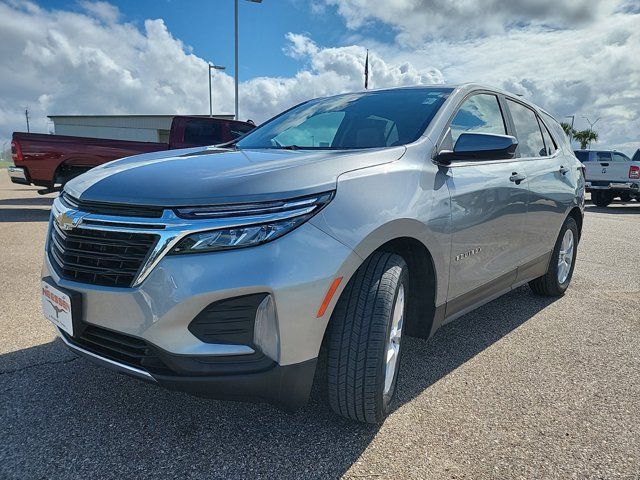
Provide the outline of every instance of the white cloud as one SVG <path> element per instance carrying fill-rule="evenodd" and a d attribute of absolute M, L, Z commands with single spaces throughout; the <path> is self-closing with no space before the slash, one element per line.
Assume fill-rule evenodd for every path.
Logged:
<path fill-rule="evenodd" d="M 115 6 L 105 1 L 95 1 L 83 0 L 78 2 L 81 7 L 89 14 L 99 19 L 109 23 L 116 22 L 120 17 L 120 12 L 117 6 Z"/>
<path fill-rule="evenodd" d="M 449 84 L 472 81 L 494 85 L 525 96 L 563 120 L 565 115 L 576 115 L 576 126 L 583 129 L 588 126 L 582 116 L 588 116 L 592 121 L 601 116 L 596 128 L 601 137 L 597 147 L 619 149 L 632 154 L 640 145 L 640 63 L 635 60 L 640 50 L 640 9 L 637 2 L 618 2 L 607 0 L 592 2 L 537 2 L 492 0 L 484 2 L 453 1 L 439 13 L 440 0 L 428 1 L 387 0 L 382 9 L 379 1 L 344 0 L 336 7 L 354 29 L 372 19 L 389 24 L 399 33 L 393 44 L 370 43 L 382 57 L 411 62 L 416 68 L 436 66 Z M 565 26 L 551 28 L 550 23 Z M 436 32 L 440 35 L 436 40 L 432 35 Z M 443 12 L 449 12 L 450 17 L 445 18 Z M 577 7 L 584 7 L 585 15 Z M 502 7 L 496 14 L 498 3 Z"/>
<path fill-rule="evenodd" d="M 634 60 L 640 48 L 640 10 L 631 2 L 617 4 L 611 0 L 601 0 L 586 8 L 583 0 L 559 6 L 549 0 L 542 0 L 533 7 L 523 0 L 483 3 L 487 12 L 476 9 L 477 2 L 451 0 L 448 16 L 434 13 L 443 1 L 388 0 L 382 10 L 378 1 L 344 0 L 338 8 L 362 43 L 370 46 L 370 84 L 373 88 L 428 83 L 477 81 L 499 86 L 525 95 L 557 116 L 575 114 L 578 128 L 586 126 L 581 116 L 602 117 L 597 126 L 601 139 L 598 146 L 615 147 L 631 153 L 640 145 L 640 63 Z M 208 112 L 207 69 L 205 60 L 193 54 L 191 49 L 170 33 L 162 20 L 146 20 L 142 28 L 122 21 L 118 9 L 107 3 L 81 2 L 82 13 L 43 9 L 32 3 L 15 1 L 11 3 L 0 2 L 0 143 L 8 138 L 12 130 L 24 130 L 24 106 L 29 106 L 35 131 L 47 131 L 46 114 L 149 113 L 204 114 Z M 290 77 L 257 77 L 240 84 L 241 117 L 260 121 L 308 98 L 362 89 L 365 49 L 360 46 L 325 47 L 314 42 L 308 35 L 288 33 L 284 53 L 301 62 L 301 71 Z M 213 82 L 215 112 L 233 112 L 233 80 L 227 73 L 216 72 Z M 399 35 L 394 43 L 383 44 L 365 36 L 371 30 L 361 27 L 372 20 L 388 23 Z M 441 35 L 444 30 L 462 32 Z"/>
<path fill-rule="evenodd" d="M 47 131 L 46 114 L 164 114 L 206 114 L 208 110 L 207 64 L 179 40 L 173 37 L 162 20 L 146 20 L 142 30 L 131 24 L 118 22 L 119 11 L 106 2 L 81 2 L 84 13 L 45 10 L 31 3 L 0 4 L 0 138 L 7 139 L 12 130 L 24 130 L 24 106 L 29 107 L 34 131 Z M 305 35 L 287 34 L 285 53 L 306 64 L 299 73 L 289 78 L 258 77 L 240 84 L 241 117 L 262 121 L 284 109 L 309 98 L 362 88 L 365 50 L 359 47 L 321 48 Z M 431 68 L 417 69 L 408 62 L 393 66 L 373 53 L 370 58 L 372 70 L 371 86 L 403 85 L 441 81 L 443 76 Z M 233 78 L 225 73 L 216 73 L 213 81 L 214 111 L 230 114 L 233 110 Z"/>
<path fill-rule="evenodd" d="M 613 12 L 617 5 L 617 0 L 575 0 L 564 2 L 553 0 L 484 0 L 480 1 L 458 0 L 325 0 L 325 3 L 336 7 L 339 14 L 343 16 L 349 28 L 357 29 L 377 21 L 385 23 L 395 28 L 400 43 L 416 45 L 425 40 L 436 38 L 471 38 L 483 35 L 499 33 L 527 25 L 544 25 L 563 28 L 582 25 Z"/>

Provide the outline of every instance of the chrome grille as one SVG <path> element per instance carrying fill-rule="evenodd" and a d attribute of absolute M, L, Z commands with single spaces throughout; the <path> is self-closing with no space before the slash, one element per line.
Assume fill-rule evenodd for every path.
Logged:
<path fill-rule="evenodd" d="M 69 231 L 63 231 L 57 226 L 56 222 L 52 222 L 49 241 L 49 253 L 51 261 L 58 274 L 63 278 L 78 282 L 98 285 L 118 287 L 130 287 L 138 273 L 143 263 L 156 241 L 157 235 L 107 230 L 97 230 L 81 228 L 75 228 Z"/>

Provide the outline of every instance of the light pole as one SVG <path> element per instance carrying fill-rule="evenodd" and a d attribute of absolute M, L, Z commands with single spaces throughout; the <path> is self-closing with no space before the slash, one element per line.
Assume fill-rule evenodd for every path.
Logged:
<path fill-rule="evenodd" d="M 234 0 L 235 5 L 234 6 L 235 45 L 235 66 L 234 71 L 235 93 L 235 119 L 239 121 L 238 104 L 238 87 L 239 83 L 238 70 L 239 66 L 238 55 L 239 46 L 238 48 L 238 8 L 239 0 Z M 253 3 L 261 3 L 263 0 L 247 0 Z"/>
<path fill-rule="evenodd" d="M 571 146 L 572 146 L 574 129 L 574 125 L 575 115 L 566 115 L 565 118 L 571 118 L 571 131 L 569 132 L 568 137 L 569 137 Z"/>
<path fill-rule="evenodd" d="M 584 118 L 590 126 L 590 130 L 594 131 L 593 130 L 593 128 L 598 121 L 599 121 L 601 117 L 599 117 L 593 122 L 590 121 L 588 117 L 584 116 L 582 116 L 583 120 Z"/>
<path fill-rule="evenodd" d="M 574 126 L 575 115 L 567 115 L 564 117 L 569 118 L 571 118 L 572 122 L 571 123 L 571 127 L 573 130 Z"/>
<path fill-rule="evenodd" d="M 225 70 L 225 66 L 220 66 L 210 63 L 208 63 L 209 96 L 209 102 L 210 112 L 209 116 L 211 117 L 213 116 L 212 101 L 212 92 L 211 71 L 212 69 L 217 70 Z"/>

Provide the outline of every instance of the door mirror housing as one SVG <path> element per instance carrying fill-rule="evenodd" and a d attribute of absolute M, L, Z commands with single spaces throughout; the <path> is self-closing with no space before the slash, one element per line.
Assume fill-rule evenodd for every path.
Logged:
<path fill-rule="evenodd" d="M 445 150 L 439 152 L 436 158 L 436 162 L 440 164 L 448 165 L 455 160 L 467 161 L 482 160 L 496 160 L 511 159 L 515 157 L 518 141 L 514 136 L 480 133 L 462 133 L 456 142 L 453 151 Z"/>

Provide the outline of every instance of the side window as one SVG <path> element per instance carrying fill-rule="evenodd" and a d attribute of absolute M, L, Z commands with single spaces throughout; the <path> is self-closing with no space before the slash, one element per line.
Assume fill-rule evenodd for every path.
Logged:
<path fill-rule="evenodd" d="M 610 152 L 596 152 L 596 161 L 601 162 L 610 162 L 612 161 L 612 157 Z"/>
<path fill-rule="evenodd" d="M 256 127 L 251 125 L 234 124 L 230 124 L 230 134 L 234 139 L 239 137 L 252 130 Z"/>
<path fill-rule="evenodd" d="M 553 139 L 552 138 L 550 133 L 544 123 L 543 123 L 539 117 L 538 120 L 541 128 L 544 142 L 547 156 L 550 156 L 554 154 L 557 148 Z"/>
<path fill-rule="evenodd" d="M 206 120 L 188 119 L 184 128 L 184 134 L 183 139 L 184 143 L 198 146 L 211 145 L 221 141 L 220 125 L 210 122 Z"/>
<path fill-rule="evenodd" d="M 614 153 L 612 154 L 613 158 L 613 162 L 628 162 L 631 160 L 623 154 L 619 153 Z"/>
<path fill-rule="evenodd" d="M 462 133 L 479 133 L 506 134 L 505 124 L 498 100 L 495 95 L 485 94 L 477 94 L 466 100 L 461 106 L 450 124 L 451 149 L 459 137 Z"/>
<path fill-rule="evenodd" d="M 521 157 L 535 157 L 546 156 L 545 146 L 539 124 L 535 112 L 521 104 L 507 99 L 507 100 L 514 124 L 518 141 L 518 149 Z"/>
<path fill-rule="evenodd" d="M 575 151 L 574 153 L 579 161 L 583 163 L 589 161 L 590 159 L 590 152 L 586 151 Z"/>

